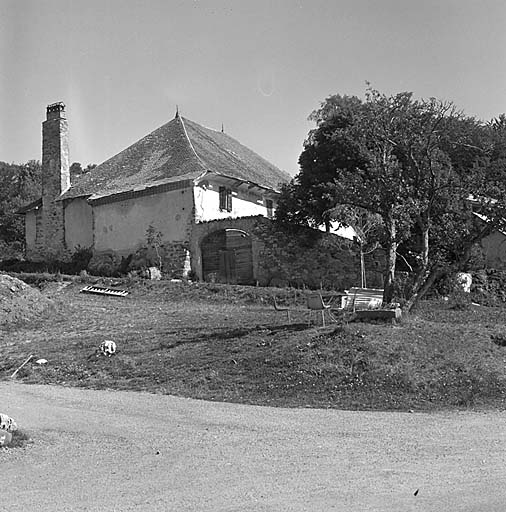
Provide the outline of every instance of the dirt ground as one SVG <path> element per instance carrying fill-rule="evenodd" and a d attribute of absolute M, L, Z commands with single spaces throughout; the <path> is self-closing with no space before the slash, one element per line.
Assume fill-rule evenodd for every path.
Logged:
<path fill-rule="evenodd" d="M 281 511 L 502 511 L 506 502 L 505 412 L 399 413 L 365 412 L 307 409 L 285 409 L 210 402 L 133 392 L 102 391 L 2 382 L 0 386 L 1 411 L 16 419 L 21 428 L 29 432 L 34 442 L 25 448 L 0 451 L 2 473 L 0 510 L 51 511 Z"/>
<path fill-rule="evenodd" d="M 54 303 L 47 297 L 41 294 L 40 291 L 30 286 L 24 282 L 18 279 L 0 272 L 0 327 L 34 319 L 43 316 L 54 308 Z"/>

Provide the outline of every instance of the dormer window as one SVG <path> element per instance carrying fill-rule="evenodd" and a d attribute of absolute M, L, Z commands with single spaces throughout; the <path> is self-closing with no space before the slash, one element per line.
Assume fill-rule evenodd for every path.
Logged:
<path fill-rule="evenodd" d="M 232 212 L 232 190 L 226 187 L 220 186 L 219 189 L 219 209 L 223 211 Z"/>

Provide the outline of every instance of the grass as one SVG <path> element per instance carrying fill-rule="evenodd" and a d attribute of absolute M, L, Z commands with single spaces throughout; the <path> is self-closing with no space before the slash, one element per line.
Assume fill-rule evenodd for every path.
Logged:
<path fill-rule="evenodd" d="M 303 308 L 303 292 L 219 285 L 158 282 L 117 282 L 132 293 L 125 298 L 80 294 L 82 284 L 72 283 L 63 288 L 57 283 L 47 283 L 45 292 L 58 302 L 57 313 L 41 322 L 0 330 L 0 375 L 7 379 L 29 354 L 34 354 L 33 361 L 19 371 L 17 379 L 29 383 L 48 383 L 101 389 L 105 388 L 148 391 L 203 399 L 288 407 L 320 407 L 389 410 L 429 410 L 449 408 L 504 408 L 506 376 L 506 348 L 492 342 L 491 337 L 506 333 L 504 308 L 466 305 L 456 308 L 442 301 L 424 302 L 416 312 L 399 325 L 363 323 L 336 324 L 324 329 L 308 326 Z M 301 312 L 293 314 L 296 323 L 286 324 L 286 316 L 275 311 L 270 302 L 274 292 L 281 302 L 300 304 Z M 104 338 L 114 340 L 119 349 L 113 358 L 89 357 Z M 39 358 L 47 359 L 45 366 L 34 363 Z"/>

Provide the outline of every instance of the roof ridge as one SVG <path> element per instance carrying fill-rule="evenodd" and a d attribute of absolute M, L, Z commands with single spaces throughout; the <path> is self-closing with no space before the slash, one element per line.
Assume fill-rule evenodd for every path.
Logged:
<path fill-rule="evenodd" d="M 184 131 L 184 133 L 192 150 L 196 157 L 202 165 L 205 171 L 207 171 L 207 168 L 204 162 L 197 153 L 191 141 L 187 132 L 185 124 L 183 119 L 181 116 L 177 116 L 180 121 Z"/>
<path fill-rule="evenodd" d="M 231 157 L 242 166 L 244 166 L 244 162 L 232 149 L 224 148 L 213 139 L 199 128 L 203 128 L 205 130 L 209 130 L 221 135 L 224 135 L 230 139 L 233 138 L 227 134 L 212 129 L 199 124 L 190 120 L 192 124 L 196 125 L 195 129 L 201 132 L 201 133 L 220 153 L 225 154 Z M 245 147 L 238 141 L 234 141 L 237 143 Z"/>

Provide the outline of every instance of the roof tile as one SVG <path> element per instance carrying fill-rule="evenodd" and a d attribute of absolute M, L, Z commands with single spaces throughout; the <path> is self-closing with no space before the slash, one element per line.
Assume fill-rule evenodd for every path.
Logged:
<path fill-rule="evenodd" d="M 280 184 L 289 180 L 290 176 L 273 165 L 225 133 L 209 129 L 187 119 L 178 116 L 98 166 L 78 180 L 60 199 L 67 199 L 81 196 L 98 195 L 102 196 L 142 187 L 154 186 L 162 181 L 180 176 L 182 179 L 197 178 L 207 171 L 248 181 L 269 188 L 278 189 Z"/>

